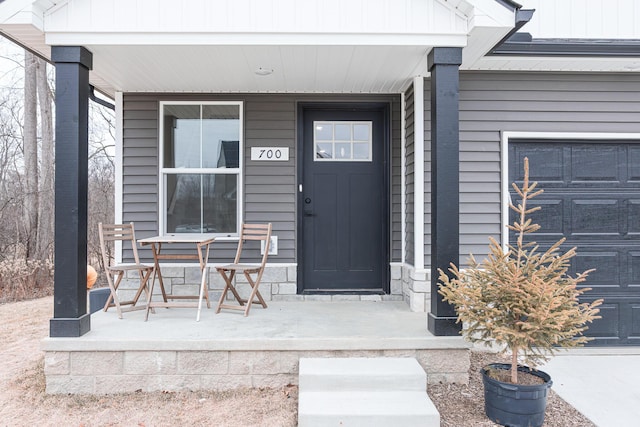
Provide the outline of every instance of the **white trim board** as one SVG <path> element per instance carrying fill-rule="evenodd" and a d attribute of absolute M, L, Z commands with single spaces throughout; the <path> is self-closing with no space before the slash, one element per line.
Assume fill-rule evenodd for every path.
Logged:
<path fill-rule="evenodd" d="M 424 80 L 423 76 L 416 76 L 414 79 L 414 262 L 415 268 L 420 270 L 424 269 L 425 264 L 424 255 L 424 227 L 425 223 L 424 202 L 424 185 L 425 177 L 424 152 L 425 148 L 424 127 Z"/>
<path fill-rule="evenodd" d="M 114 223 L 121 224 L 123 220 L 123 92 L 116 92 L 114 101 L 115 109 L 115 172 L 115 183 L 114 206 L 115 210 L 114 215 Z M 122 262 L 122 241 L 116 241 L 114 250 L 117 264 Z"/>

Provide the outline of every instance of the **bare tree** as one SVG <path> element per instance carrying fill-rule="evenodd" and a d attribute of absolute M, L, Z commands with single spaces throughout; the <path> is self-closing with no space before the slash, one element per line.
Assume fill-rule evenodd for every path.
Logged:
<path fill-rule="evenodd" d="M 115 117 L 113 111 L 98 104 L 91 102 L 90 107 L 89 142 L 89 177 L 88 200 L 89 205 L 88 230 L 88 262 L 97 268 L 101 264 L 101 260 L 98 233 L 98 222 L 113 223 L 114 219 L 115 166 L 114 161 L 115 133 Z"/>
<path fill-rule="evenodd" d="M 40 188 L 38 194 L 38 213 L 36 255 L 37 259 L 44 260 L 52 257 L 52 248 L 54 237 L 54 147 L 52 106 L 53 102 L 53 97 L 47 73 L 47 63 L 40 58 L 36 58 L 37 72 L 37 89 L 40 112 L 40 130 L 41 134 L 40 155 Z"/>
<path fill-rule="evenodd" d="M 37 64 L 35 56 L 29 52 L 25 53 L 24 111 L 24 140 L 23 144 L 24 158 L 24 199 L 23 206 L 24 232 L 26 259 L 33 259 L 36 255 L 37 230 L 38 222 L 38 146 L 37 131 L 38 127 L 37 120 Z"/>
<path fill-rule="evenodd" d="M 53 82 L 46 70 L 54 71 L 46 62 L 30 53 L 18 49 L 0 36 L 0 263 L 14 269 L 15 276 L 27 266 L 45 273 L 34 274 L 29 283 L 34 290 L 50 286 L 52 276 L 48 274 L 53 258 L 54 224 L 54 135 L 53 128 L 54 100 Z M 114 208 L 114 139 L 115 120 L 113 110 L 90 102 L 89 147 L 89 219 L 88 226 L 89 262 L 98 265 L 97 222 L 113 222 Z M 6 270 L 0 278 L 0 299 L 7 298 L 7 285 L 14 274 Z M 14 293 L 14 298 L 20 298 L 20 293 Z"/>

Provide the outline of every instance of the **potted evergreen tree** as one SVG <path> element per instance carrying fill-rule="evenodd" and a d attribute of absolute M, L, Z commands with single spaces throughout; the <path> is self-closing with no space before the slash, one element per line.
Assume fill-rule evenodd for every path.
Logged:
<path fill-rule="evenodd" d="M 511 356 L 511 364 L 490 364 L 482 369 L 485 391 L 485 411 L 488 417 L 499 424 L 513 426 L 541 426 L 544 419 L 547 391 L 552 384 L 549 375 L 534 368 L 540 363 L 545 361 L 561 347 L 579 347 L 590 339 L 582 334 L 588 328 L 587 324 L 598 318 L 600 299 L 590 303 L 579 303 L 578 297 L 590 288 L 578 288 L 592 270 L 579 273 L 574 278 L 567 274 L 571 259 L 576 255 L 576 247 L 561 254 L 560 247 L 566 239 L 560 240 L 543 252 L 534 241 L 526 242 L 525 236 L 541 228 L 527 216 L 541 208 L 528 206 L 529 201 L 543 192 L 536 189 L 537 183 L 530 183 L 528 159 L 524 158 L 524 180 L 520 188 L 514 182 L 513 187 L 520 199 L 517 205 L 509 204 L 518 217 L 508 228 L 516 233 L 517 241 L 505 251 L 495 239 L 490 238 L 489 255 L 481 262 L 477 262 L 471 254 L 468 268 L 460 269 L 451 263 L 449 270 L 451 277 L 439 269 L 440 295 L 455 307 L 458 319 L 465 326 L 461 333 L 472 342 L 480 342 L 490 346 L 496 345 Z"/>

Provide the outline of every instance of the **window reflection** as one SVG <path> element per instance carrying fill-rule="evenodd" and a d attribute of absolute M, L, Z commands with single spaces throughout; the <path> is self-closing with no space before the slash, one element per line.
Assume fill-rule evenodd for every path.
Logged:
<path fill-rule="evenodd" d="M 332 122 L 318 121 L 314 121 L 314 133 L 315 161 L 372 161 L 372 122 L 368 121 L 351 122 L 345 121 L 336 121 Z"/>
<path fill-rule="evenodd" d="M 163 130 L 162 141 L 162 165 L 164 208 L 164 233 L 218 233 L 233 234 L 237 233 L 239 210 L 238 189 L 240 180 L 241 140 L 241 103 L 212 103 L 166 104 L 162 103 Z"/>
<path fill-rule="evenodd" d="M 170 168 L 239 168 L 239 108 L 234 105 L 166 105 L 164 109 L 165 136 L 164 151 L 164 168 Z"/>
<path fill-rule="evenodd" d="M 232 233 L 236 231 L 237 215 L 237 176 L 226 174 L 211 175 L 205 174 L 167 174 L 166 179 L 167 201 L 167 233 Z"/>

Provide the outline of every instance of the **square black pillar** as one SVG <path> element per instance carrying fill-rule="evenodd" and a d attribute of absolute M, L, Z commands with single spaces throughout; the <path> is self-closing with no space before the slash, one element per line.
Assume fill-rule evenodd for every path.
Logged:
<path fill-rule="evenodd" d="M 83 47 L 71 46 L 52 46 L 52 60 L 56 68 L 56 94 L 55 98 L 56 116 L 55 139 L 55 255 L 54 296 L 54 316 L 50 321 L 50 337 L 78 337 L 90 331 L 90 316 L 87 312 L 86 270 L 87 256 L 88 138 L 89 72 L 92 67 L 92 53 Z"/>
<path fill-rule="evenodd" d="M 451 305 L 443 301 L 438 291 L 438 268 L 447 270 L 451 261 L 458 266 L 459 256 L 459 67 L 462 61 L 462 48 L 440 48 L 436 47 L 428 54 L 428 65 L 431 77 L 431 237 L 431 310 L 428 316 L 428 330 L 436 336 L 449 335 L 458 335 L 461 326 L 456 323 L 455 311 Z"/>

